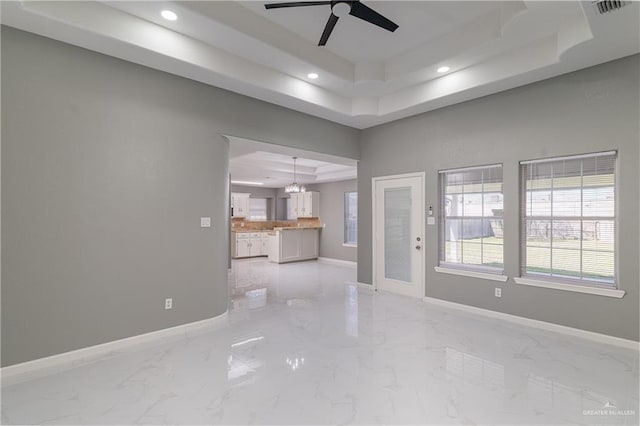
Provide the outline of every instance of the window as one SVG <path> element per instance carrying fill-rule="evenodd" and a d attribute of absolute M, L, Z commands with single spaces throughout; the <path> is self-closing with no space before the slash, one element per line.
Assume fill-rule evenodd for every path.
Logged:
<path fill-rule="evenodd" d="M 441 195 L 440 206 L 440 266 L 467 269 L 494 274 L 503 274 L 503 174 L 501 164 L 445 171 L 440 172 Z"/>
<path fill-rule="evenodd" d="M 344 243 L 348 245 L 357 245 L 357 192 L 345 192 L 344 197 Z"/>
<path fill-rule="evenodd" d="M 525 162 L 521 162 L 523 192 L 521 216 L 522 246 L 521 272 L 522 276 L 568 280 L 572 283 L 593 286 L 615 288 L 615 174 L 616 152 L 603 153 Z"/>
<path fill-rule="evenodd" d="M 267 220 L 267 198 L 249 198 L 249 220 Z"/>

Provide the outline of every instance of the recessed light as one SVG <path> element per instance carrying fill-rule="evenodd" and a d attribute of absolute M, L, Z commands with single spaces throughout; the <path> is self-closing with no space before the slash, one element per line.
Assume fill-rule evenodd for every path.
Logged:
<path fill-rule="evenodd" d="M 446 66 L 441 66 L 443 67 L 439 67 L 437 70 L 438 73 L 444 73 L 450 70 L 450 67 Z"/>
<path fill-rule="evenodd" d="M 316 73 L 310 73 L 306 76 L 310 79 L 316 79 L 320 76 Z"/>
<path fill-rule="evenodd" d="M 170 10 L 162 10 L 161 12 L 161 16 L 165 19 L 170 21 L 174 21 L 177 20 L 178 17 L 176 13 Z"/>

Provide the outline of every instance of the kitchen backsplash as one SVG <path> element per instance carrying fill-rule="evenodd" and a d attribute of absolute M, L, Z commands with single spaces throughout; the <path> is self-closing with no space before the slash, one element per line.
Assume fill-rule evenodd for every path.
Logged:
<path fill-rule="evenodd" d="M 307 227 L 321 227 L 321 222 L 319 218 L 300 218 L 296 221 L 251 221 L 240 218 L 232 218 L 232 230 L 271 230 L 275 227 L 285 227 L 298 226 L 302 228 Z"/>

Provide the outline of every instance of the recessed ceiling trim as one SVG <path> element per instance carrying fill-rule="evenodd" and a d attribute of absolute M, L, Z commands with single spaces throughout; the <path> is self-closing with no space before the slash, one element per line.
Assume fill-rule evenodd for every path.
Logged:
<path fill-rule="evenodd" d="M 196 1 L 187 3 L 186 7 L 192 10 L 197 11 L 211 20 L 225 22 L 226 26 L 237 30 L 243 34 L 249 36 L 255 40 L 262 41 L 270 50 L 275 48 L 286 53 L 292 57 L 300 59 L 310 65 L 316 64 L 320 68 L 328 73 L 348 81 L 353 81 L 354 75 L 354 65 L 348 61 L 327 50 L 318 50 L 314 43 L 301 38 L 285 28 L 273 25 L 269 20 L 250 11 L 241 2 L 229 1 L 211 1 L 207 2 Z"/>
<path fill-rule="evenodd" d="M 500 10 L 496 9 L 466 24 L 464 30 L 446 34 L 427 44 L 422 45 L 394 58 L 386 63 L 385 80 L 391 80 L 403 78 L 408 74 L 412 74 L 430 68 L 437 64 L 461 53 L 500 38 L 502 27 Z"/>
<path fill-rule="evenodd" d="M 490 63 L 480 64 L 472 69 L 466 69 L 444 75 L 438 79 L 429 81 L 420 85 L 382 97 L 380 101 L 380 114 L 387 114 L 397 112 L 409 105 L 416 106 L 449 96 L 459 92 L 464 92 L 477 87 L 485 87 L 493 83 L 502 81 L 540 67 L 541 68 L 557 62 L 556 48 L 557 42 L 555 37 L 547 37 L 528 46 L 502 55 L 493 59 Z"/>
<path fill-rule="evenodd" d="M 29 2 L 21 5 L 16 2 L 2 2 L 2 23 L 24 30 L 141 64 L 264 100 L 276 103 L 314 115 L 344 124 L 349 124 L 347 117 L 351 111 L 351 101 L 318 86 L 296 78 L 278 73 L 268 68 L 260 66 L 216 48 L 157 25 L 139 19 L 98 3 L 88 2 Z"/>
<path fill-rule="evenodd" d="M 295 155 L 302 159 L 307 159 L 352 167 L 357 166 L 357 160 L 325 153 L 297 148 L 293 148 L 289 146 L 281 145 L 274 141 L 263 141 L 225 134 L 223 136 L 229 140 L 230 146 L 229 157 L 234 158 L 259 151 L 264 152 L 279 154 L 290 157 Z"/>
<path fill-rule="evenodd" d="M 254 186 L 252 185 L 260 186 L 264 185 L 264 182 L 245 181 L 235 180 L 231 180 L 231 183 L 237 185 L 245 185 Z"/>
<path fill-rule="evenodd" d="M 287 148 L 277 145 L 228 136 L 230 143 L 230 156 L 229 169 L 232 180 L 262 182 L 264 187 L 275 188 L 281 188 L 290 183 L 294 180 L 292 161 L 293 156 L 297 156 L 296 175 L 295 180 L 300 184 L 308 185 L 313 184 L 353 179 L 357 178 L 357 161 L 308 151 Z"/>
<path fill-rule="evenodd" d="M 636 38 L 640 25 L 640 3 L 632 2 L 620 12 L 598 15 L 590 4 L 577 2 L 525 2 L 493 2 L 490 10 L 477 6 L 471 14 L 461 2 L 434 2 L 422 7 L 442 13 L 441 19 L 454 18 L 450 32 L 434 33 L 432 37 L 382 61 L 350 61 L 326 49 L 317 49 L 312 42 L 255 12 L 256 5 L 236 2 L 3 2 L 1 19 L 4 24 L 222 88 L 357 128 L 364 128 L 543 79 L 640 52 L 640 44 Z M 380 2 L 375 6 L 385 13 L 392 12 L 396 21 L 411 12 L 412 2 L 392 4 Z M 170 23 L 164 21 L 158 14 L 164 8 L 174 9 L 181 19 Z M 306 80 L 310 69 L 323 76 L 312 84 Z M 435 72 L 442 63 L 450 66 L 452 71 L 445 75 Z M 454 19 L 456 10 L 472 20 Z M 375 37 L 367 27 L 353 29 Z M 230 39 L 211 35 L 234 35 Z"/>
<path fill-rule="evenodd" d="M 557 56 L 560 60 L 564 54 L 571 49 L 594 38 L 593 34 L 585 16 L 580 18 L 576 18 L 558 33 Z"/>
<path fill-rule="evenodd" d="M 249 167 L 253 166 L 255 162 L 255 158 L 259 157 L 264 166 L 277 173 L 287 174 L 292 171 L 291 160 L 288 168 L 281 155 L 273 154 L 269 155 L 265 152 L 257 151 L 243 156 L 233 157 L 236 165 Z M 307 175 L 312 176 L 316 174 L 316 167 L 300 166 L 296 165 L 298 175 Z"/>

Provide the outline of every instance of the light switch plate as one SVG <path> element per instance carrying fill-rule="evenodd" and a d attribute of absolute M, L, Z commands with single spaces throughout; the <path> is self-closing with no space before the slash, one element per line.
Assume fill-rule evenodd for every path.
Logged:
<path fill-rule="evenodd" d="M 201 217 L 201 219 L 200 226 L 204 228 L 207 227 L 211 227 L 211 218 L 209 217 Z"/>
<path fill-rule="evenodd" d="M 435 218 L 433 217 L 428 217 L 427 220 L 427 224 L 430 225 L 435 225 Z"/>

